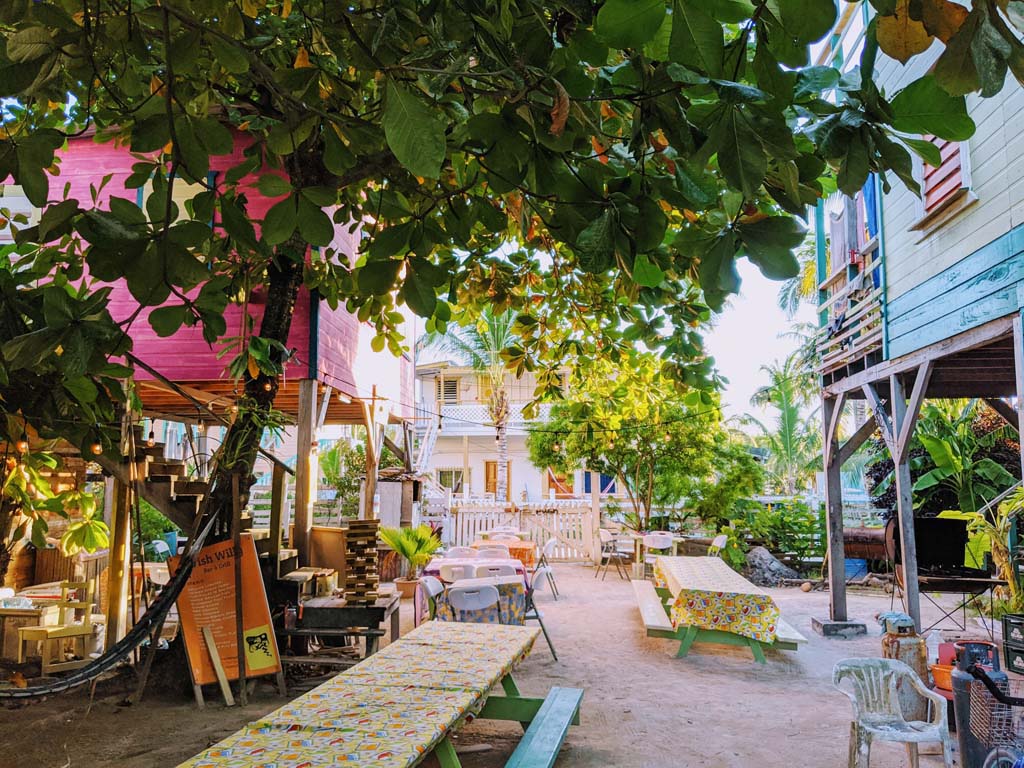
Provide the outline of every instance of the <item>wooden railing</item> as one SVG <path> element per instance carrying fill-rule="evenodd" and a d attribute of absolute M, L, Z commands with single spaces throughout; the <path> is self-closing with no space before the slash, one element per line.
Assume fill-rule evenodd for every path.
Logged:
<path fill-rule="evenodd" d="M 827 313 L 827 323 L 819 331 L 816 338 L 819 373 L 828 373 L 865 357 L 871 353 L 881 349 L 883 342 L 884 296 L 882 281 L 882 262 L 878 257 L 877 240 L 871 240 L 863 250 L 864 266 L 861 272 L 851 278 L 844 269 L 821 284 L 818 288 L 828 296 L 819 306 L 819 312 Z"/>

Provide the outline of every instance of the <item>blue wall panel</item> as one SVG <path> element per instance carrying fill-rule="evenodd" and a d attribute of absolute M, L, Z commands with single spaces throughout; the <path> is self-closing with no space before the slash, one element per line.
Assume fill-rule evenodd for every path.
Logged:
<path fill-rule="evenodd" d="M 1015 312 L 1020 306 L 1017 290 L 1018 284 L 1024 284 L 1024 224 L 981 248 L 943 272 L 887 303 L 888 358 L 895 358 Z"/>

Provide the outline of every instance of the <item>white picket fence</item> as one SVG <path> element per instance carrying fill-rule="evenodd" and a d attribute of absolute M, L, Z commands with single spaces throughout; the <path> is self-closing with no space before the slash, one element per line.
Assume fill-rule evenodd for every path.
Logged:
<path fill-rule="evenodd" d="M 443 536 L 445 543 L 454 546 L 468 546 L 478 539 L 481 534 L 499 526 L 510 526 L 529 534 L 530 539 L 541 547 L 552 537 L 559 541 L 552 559 L 567 562 L 593 561 L 597 555 L 597 532 L 591 508 L 588 504 L 573 500 L 569 501 L 522 503 L 512 511 L 506 511 L 505 505 L 495 502 L 475 502 L 451 506 L 450 510 L 436 515 L 438 523 L 444 527 Z M 424 522 L 428 522 L 436 516 L 424 515 Z"/>

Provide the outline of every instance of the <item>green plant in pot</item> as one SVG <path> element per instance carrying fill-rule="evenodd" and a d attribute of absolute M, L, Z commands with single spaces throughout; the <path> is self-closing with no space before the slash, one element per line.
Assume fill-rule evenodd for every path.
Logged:
<path fill-rule="evenodd" d="M 422 568 L 428 563 L 432 556 L 441 546 L 441 542 L 429 525 L 423 525 L 407 528 L 394 528 L 384 527 L 379 530 L 379 538 L 406 562 L 406 577 L 396 579 L 396 586 L 403 597 L 412 597 Z"/>

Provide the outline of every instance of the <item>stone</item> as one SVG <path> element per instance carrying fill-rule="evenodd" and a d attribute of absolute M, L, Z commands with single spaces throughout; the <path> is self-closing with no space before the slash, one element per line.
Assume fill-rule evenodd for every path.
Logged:
<path fill-rule="evenodd" d="M 857 636 L 867 634 L 866 623 L 855 620 L 838 621 L 824 618 L 812 617 L 811 621 L 813 629 L 821 635 L 827 638 L 838 639 L 851 639 Z"/>
<path fill-rule="evenodd" d="M 747 554 L 747 562 L 745 570 L 745 574 L 748 579 L 757 585 L 771 587 L 778 586 L 786 579 L 799 579 L 800 575 L 796 571 L 782 563 L 769 552 L 766 548 L 758 546 L 751 549 Z"/>

